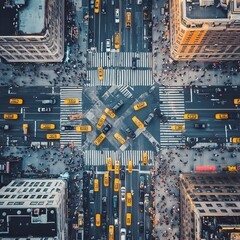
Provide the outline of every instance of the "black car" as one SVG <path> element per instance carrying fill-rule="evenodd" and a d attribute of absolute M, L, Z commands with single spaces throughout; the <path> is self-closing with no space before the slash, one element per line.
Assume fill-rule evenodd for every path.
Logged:
<path fill-rule="evenodd" d="M 229 113 L 228 115 L 229 119 L 240 119 L 240 113 Z"/>
<path fill-rule="evenodd" d="M 125 167 L 122 167 L 120 171 L 120 178 L 121 180 L 125 180 Z"/>
<path fill-rule="evenodd" d="M 66 125 L 64 126 L 62 126 L 61 129 L 62 131 L 69 130 L 74 130 L 74 126 Z"/>
<path fill-rule="evenodd" d="M 134 131 L 129 128 L 127 128 L 126 131 L 129 137 L 134 139 L 135 137 L 136 139 L 136 135 Z"/>
<path fill-rule="evenodd" d="M 129 233 L 128 231 L 126 238 L 127 236 L 127 240 L 132 240 L 132 234 L 130 230 L 129 229 Z"/>
<path fill-rule="evenodd" d="M 104 0 L 102 3 L 101 12 L 102 14 L 106 14 L 106 1 Z"/>
<path fill-rule="evenodd" d="M 132 58 L 132 69 L 135 70 L 137 69 L 137 59 L 136 58 Z"/>
<path fill-rule="evenodd" d="M 199 129 L 204 129 L 208 126 L 204 123 L 195 123 L 194 126 L 194 128 Z"/>
<path fill-rule="evenodd" d="M 112 107 L 112 110 L 115 114 L 124 104 L 123 100 L 120 100 L 119 102 Z"/>
<path fill-rule="evenodd" d="M 102 197 L 102 203 L 103 207 L 106 207 L 107 205 L 107 197 Z"/>
<path fill-rule="evenodd" d="M 144 232 L 144 222 L 142 221 L 140 221 L 139 226 L 139 232 L 142 233 Z"/>
<path fill-rule="evenodd" d="M 108 123 L 108 125 L 107 123 L 103 129 L 102 128 L 102 133 L 106 134 L 112 127 L 112 125 Z"/>

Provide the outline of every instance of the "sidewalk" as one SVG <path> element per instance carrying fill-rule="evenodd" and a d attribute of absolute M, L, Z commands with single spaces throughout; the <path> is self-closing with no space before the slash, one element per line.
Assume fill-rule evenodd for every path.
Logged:
<path fill-rule="evenodd" d="M 153 0 L 153 9 L 152 13 L 153 21 L 153 66 L 153 73 L 154 79 L 157 83 L 168 86 L 203 85 L 224 85 L 229 84 L 235 85 L 239 84 L 240 64 L 235 63 L 231 63 L 215 64 L 204 62 L 172 62 L 172 60 L 169 56 L 169 50 L 170 46 L 168 26 L 168 22 L 165 21 L 166 15 L 161 15 L 161 10 L 164 6 L 164 1 L 157 0 Z"/>
<path fill-rule="evenodd" d="M 161 152 L 159 157 L 155 159 L 155 210 L 156 214 L 155 219 L 155 235 L 156 239 L 179 239 L 179 231 L 180 233 L 179 224 L 179 210 L 180 206 L 179 199 L 179 174 L 182 172 L 193 172 L 196 166 L 217 166 L 217 171 L 221 171 L 222 167 L 228 165 L 234 165 L 239 163 L 240 152 L 240 148 L 236 149 L 233 153 L 232 149 L 226 150 L 220 149 L 216 150 L 204 149 L 170 149 L 164 148 Z"/>

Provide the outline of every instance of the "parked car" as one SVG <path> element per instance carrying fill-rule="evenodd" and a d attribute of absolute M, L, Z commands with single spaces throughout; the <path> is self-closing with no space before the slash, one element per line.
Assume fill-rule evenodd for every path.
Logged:
<path fill-rule="evenodd" d="M 124 201 L 125 201 L 125 195 L 126 189 L 123 185 L 123 187 L 121 187 L 121 200 Z"/>
<path fill-rule="evenodd" d="M 144 188 L 144 184 L 145 180 L 144 176 L 140 176 L 140 189 L 143 189 Z"/>
<path fill-rule="evenodd" d="M 142 233 L 144 232 L 144 222 L 142 221 L 140 221 L 139 226 L 139 232 Z"/>

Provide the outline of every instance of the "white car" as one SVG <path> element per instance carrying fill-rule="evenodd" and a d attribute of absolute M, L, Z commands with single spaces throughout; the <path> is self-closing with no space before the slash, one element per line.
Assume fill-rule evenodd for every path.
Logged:
<path fill-rule="evenodd" d="M 115 23 L 119 23 L 119 16 L 120 14 L 119 9 L 115 9 Z"/>
<path fill-rule="evenodd" d="M 111 40 L 110 39 L 106 39 L 106 52 L 110 52 L 111 50 Z"/>
<path fill-rule="evenodd" d="M 125 201 L 125 196 L 126 188 L 125 187 L 121 187 L 121 200 L 124 201 Z"/>
<path fill-rule="evenodd" d="M 38 110 L 38 112 L 50 112 L 53 110 L 49 107 L 39 107 Z"/>

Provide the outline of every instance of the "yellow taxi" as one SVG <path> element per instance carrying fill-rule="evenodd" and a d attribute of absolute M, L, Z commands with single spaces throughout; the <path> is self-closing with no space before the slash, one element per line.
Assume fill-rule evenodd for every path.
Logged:
<path fill-rule="evenodd" d="M 82 126 L 78 125 L 80 126 L 76 126 L 76 132 L 91 132 L 92 130 L 92 126 L 88 125 L 80 125 Z"/>
<path fill-rule="evenodd" d="M 131 213 L 127 213 L 126 216 L 126 224 L 127 226 L 131 226 Z"/>
<path fill-rule="evenodd" d="M 146 107 L 147 107 L 147 102 L 145 101 L 141 102 L 140 102 L 134 105 L 134 107 L 133 107 L 135 111 L 137 111 Z"/>
<path fill-rule="evenodd" d="M 99 13 L 100 9 L 100 0 L 95 0 L 94 8 L 94 12 L 97 13 Z"/>
<path fill-rule="evenodd" d="M 126 193 L 126 203 L 127 207 L 131 207 L 132 205 L 132 193 Z"/>
<path fill-rule="evenodd" d="M 233 101 L 235 105 L 239 105 L 240 103 L 240 99 L 236 98 L 238 99 L 234 99 L 234 101 Z"/>
<path fill-rule="evenodd" d="M 232 139 L 232 143 L 240 143 L 240 138 L 234 137 Z"/>
<path fill-rule="evenodd" d="M 220 120 L 228 119 L 228 114 L 226 113 L 218 113 L 216 114 L 215 115 L 215 119 Z"/>
<path fill-rule="evenodd" d="M 106 173 L 104 175 L 104 186 L 107 187 L 109 186 L 109 175 L 110 174 Z"/>
<path fill-rule="evenodd" d="M 171 125 L 171 130 L 182 131 L 185 129 L 184 125 Z"/>
<path fill-rule="evenodd" d="M 115 160 L 114 165 L 114 172 L 115 174 L 119 174 L 120 166 L 120 161 L 119 160 Z"/>
<path fill-rule="evenodd" d="M 148 163 L 148 153 L 147 152 L 143 152 L 142 157 L 142 163 L 143 165 L 147 165 Z"/>
<path fill-rule="evenodd" d="M 98 79 L 100 80 L 104 80 L 104 71 L 103 67 L 98 67 Z"/>
<path fill-rule="evenodd" d="M 56 134 L 46 134 L 46 139 L 51 140 L 56 140 L 60 139 L 60 134 L 58 133 L 54 133 Z"/>
<path fill-rule="evenodd" d="M 119 32 L 115 32 L 114 37 L 114 45 L 115 49 L 119 49 L 120 47 L 120 33 Z"/>
<path fill-rule="evenodd" d="M 129 160 L 128 163 L 128 172 L 131 173 L 132 173 L 132 160 Z"/>
<path fill-rule="evenodd" d="M 199 114 L 191 113 L 185 113 L 184 115 L 184 119 L 187 120 L 197 120 L 199 116 L 197 115 Z"/>
<path fill-rule="evenodd" d="M 98 192 L 99 190 L 99 180 L 98 179 L 94 179 L 94 192 Z"/>
<path fill-rule="evenodd" d="M 114 134 L 114 137 L 119 143 L 124 144 L 126 141 L 118 132 Z"/>
<path fill-rule="evenodd" d="M 99 130 L 103 125 L 106 119 L 107 118 L 105 114 L 102 114 L 96 125 L 96 126 Z"/>
<path fill-rule="evenodd" d="M 101 215 L 100 214 L 96 214 L 95 217 L 95 223 L 97 227 L 101 226 Z"/>
<path fill-rule="evenodd" d="M 68 99 L 64 99 L 64 104 L 71 105 L 75 105 L 79 104 L 79 99 L 77 98 L 66 98 Z"/>
<path fill-rule="evenodd" d="M 9 101 L 10 104 L 18 104 L 19 105 L 23 104 L 23 99 L 17 98 L 11 98 Z"/>
<path fill-rule="evenodd" d="M 14 120 L 18 119 L 18 114 L 14 113 L 5 113 L 4 115 L 4 119 L 9 120 Z"/>
<path fill-rule="evenodd" d="M 94 140 L 94 144 L 97 146 L 99 146 L 103 141 L 106 137 L 107 136 L 103 133 L 102 133 Z"/>
<path fill-rule="evenodd" d="M 55 129 L 55 124 L 40 124 L 40 129 L 47 130 L 51 130 Z"/>
<path fill-rule="evenodd" d="M 112 170 L 112 159 L 110 157 L 106 159 L 107 170 L 110 171 Z"/>
<path fill-rule="evenodd" d="M 108 239 L 110 240 L 114 240 L 114 225 L 109 225 L 109 233 L 108 231 L 109 234 Z"/>
<path fill-rule="evenodd" d="M 109 116 L 109 117 L 113 119 L 114 117 L 115 119 L 116 115 L 111 109 L 107 108 L 103 111 Z"/>
<path fill-rule="evenodd" d="M 115 178 L 114 181 L 114 191 L 117 192 L 119 191 L 120 187 L 120 180 L 117 178 Z"/>
<path fill-rule="evenodd" d="M 144 125 L 135 115 L 132 119 L 132 120 L 138 128 L 142 129 L 143 127 L 144 129 Z"/>
<path fill-rule="evenodd" d="M 125 18 L 126 16 L 126 28 L 131 28 L 132 19 L 131 12 L 129 11 L 127 11 L 126 14 Z"/>

